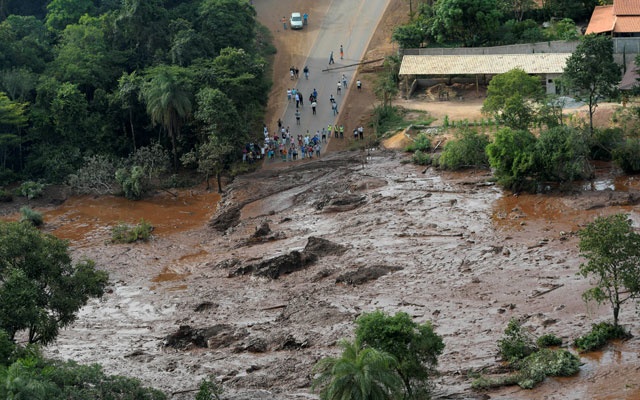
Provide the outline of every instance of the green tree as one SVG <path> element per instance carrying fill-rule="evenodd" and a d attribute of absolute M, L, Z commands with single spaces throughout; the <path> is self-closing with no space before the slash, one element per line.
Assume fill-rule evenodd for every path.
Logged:
<path fill-rule="evenodd" d="M 5 93 L 0 92 L 0 165 L 1 169 L 6 169 L 9 156 L 12 149 L 21 145 L 21 129 L 26 126 L 28 119 L 26 114 L 27 104 L 12 101 L 7 97 Z"/>
<path fill-rule="evenodd" d="M 42 233 L 29 224 L 13 222 L 0 222 L 0 329 L 5 330 L 12 340 L 19 331 L 27 330 L 29 343 L 49 343 L 55 339 L 59 330 L 73 322 L 79 309 L 92 297 L 101 296 L 107 283 L 108 275 L 102 271 L 96 271 L 94 261 L 86 260 L 73 264 L 68 251 L 68 244 L 52 235 Z"/>
<path fill-rule="evenodd" d="M 440 43 L 458 42 L 468 47 L 481 45 L 487 41 L 498 28 L 503 15 L 499 10 L 496 0 L 438 0 L 434 6 L 434 15 L 430 25 L 430 34 Z"/>
<path fill-rule="evenodd" d="M 28 16 L 10 15 L 7 19 L 0 24 L 0 68 L 26 67 L 35 72 L 41 72 L 44 68 L 47 62 L 51 60 L 52 48 L 47 31 L 42 22 L 33 16 Z"/>
<path fill-rule="evenodd" d="M 351 342 L 341 340 L 338 345 L 344 350 L 339 358 L 331 357 L 325 358 L 319 361 L 313 369 L 317 375 L 313 383 L 312 389 L 319 391 L 321 400 L 385 400 L 397 399 L 401 397 L 402 382 L 396 372 L 397 362 L 392 355 L 380 350 L 370 347 L 363 347 L 359 341 Z"/>
<path fill-rule="evenodd" d="M 141 93 L 146 105 L 147 111 L 154 125 L 161 125 L 171 140 L 174 168 L 178 168 L 178 158 L 177 139 L 180 135 L 180 128 L 192 110 L 192 103 L 191 82 L 190 75 L 186 69 L 176 66 L 162 65 L 145 70 L 145 80 L 143 84 Z"/>
<path fill-rule="evenodd" d="M 191 151 L 183 156 L 181 160 L 185 166 L 197 165 L 197 171 L 205 175 L 205 180 L 207 185 L 206 189 L 209 190 L 210 186 L 209 178 L 215 174 L 217 182 L 218 193 L 222 193 L 221 174 L 230 155 L 233 151 L 234 147 L 226 143 L 212 133 L 205 142 L 197 146 Z"/>
<path fill-rule="evenodd" d="M 46 26 L 50 31 L 59 32 L 65 29 L 68 25 L 77 23 L 84 14 L 90 13 L 93 9 L 93 0 L 51 0 L 47 6 L 47 15 L 45 21 Z"/>
<path fill-rule="evenodd" d="M 589 162 L 589 143 L 583 132 L 574 128 L 563 126 L 558 126 L 541 132 L 535 146 L 536 170 L 539 179 L 563 182 L 589 178 L 592 174 L 592 169 Z"/>
<path fill-rule="evenodd" d="M 582 296 L 585 301 L 594 301 L 600 304 L 606 301 L 610 305 L 613 313 L 614 325 L 618 325 L 619 315 L 622 305 L 640 295 L 640 234 L 636 233 L 628 216 L 624 214 L 617 214 L 605 217 L 599 217 L 578 232 L 580 238 L 579 247 L 581 255 L 586 258 L 587 262 L 580 265 L 580 274 L 584 277 L 591 277 L 595 286 L 584 292 Z"/>
<path fill-rule="evenodd" d="M 563 74 L 563 82 L 567 88 L 586 93 L 588 101 L 589 123 L 590 132 L 593 133 L 593 117 L 600 98 L 614 95 L 621 78 L 619 65 L 615 63 L 613 56 L 613 43 L 611 37 L 591 34 L 585 36 L 567 61 Z"/>
<path fill-rule="evenodd" d="M 435 333 L 430 323 L 419 324 L 413 321 L 409 315 L 403 312 L 399 312 L 392 316 L 386 314 L 380 311 L 362 314 L 357 320 L 356 335 L 356 342 L 390 354 L 399 362 L 394 366 L 404 385 L 407 397 L 412 398 L 420 392 L 425 392 L 429 390 L 429 379 L 436 373 L 437 359 L 445 347 L 441 337 Z"/>
<path fill-rule="evenodd" d="M 135 151 L 137 147 L 136 142 L 136 131 L 134 121 L 134 111 L 139 104 L 140 93 L 142 81 L 135 71 L 130 74 L 124 72 L 118 81 L 118 86 L 112 95 L 111 99 L 112 103 L 117 104 L 122 110 L 126 112 L 130 130 L 133 149 Z"/>
<path fill-rule="evenodd" d="M 506 15 L 511 14 L 516 21 L 521 22 L 525 14 L 536 7 L 535 1 L 531 0 L 499 0 L 497 3 L 498 6 L 505 16 Z"/>
<path fill-rule="evenodd" d="M 114 25 L 115 33 L 115 42 L 121 50 L 126 50 L 131 54 L 128 62 L 129 70 L 146 67 L 154 61 L 159 61 L 164 58 L 164 54 L 169 46 L 168 13 L 164 6 L 165 0 L 122 0 L 122 5 L 115 19 Z"/>
<path fill-rule="evenodd" d="M 486 134 L 479 134 L 476 130 L 466 129 L 461 132 L 457 132 L 455 138 L 447 142 L 444 147 L 443 151 L 438 159 L 438 165 L 442 168 L 450 170 L 458 170 L 464 168 L 483 168 L 488 166 L 488 159 L 486 153 L 486 147 L 490 142 Z"/>
<path fill-rule="evenodd" d="M 533 103 L 540 101 L 543 97 L 543 89 L 539 78 L 535 76 L 529 76 L 523 69 L 514 69 L 506 73 L 500 74 L 491 79 L 487 91 L 487 98 L 483 103 L 482 112 L 499 118 L 508 126 L 514 129 L 527 129 L 529 125 L 533 120 L 535 111 Z"/>
<path fill-rule="evenodd" d="M 522 130 L 513 130 L 510 128 L 504 128 L 495 133 L 494 141 L 488 145 L 486 149 L 490 164 L 494 171 L 494 174 L 500 184 L 509 189 L 517 191 L 522 189 L 528 186 L 527 182 L 530 177 L 535 164 L 535 149 L 536 137 L 528 131 Z"/>
<path fill-rule="evenodd" d="M 204 42 L 210 56 L 216 55 L 224 48 L 230 47 L 248 50 L 254 46 L 255 32 L 256 23 L 254 19 L 256 13 L 254 8 L 245 0 L 202 0 L 199 10 L 198 25 L 198 32 L 207 32 L 203 37 Z"/>

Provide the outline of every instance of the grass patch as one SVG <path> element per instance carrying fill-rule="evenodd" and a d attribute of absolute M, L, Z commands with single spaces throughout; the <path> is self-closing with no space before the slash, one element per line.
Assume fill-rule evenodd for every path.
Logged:
<path fill-rule="evenodd" d="M 603 347 L 605 345 L 611 340 L 616 339 L 623 339 L 631 337 L 630 333 L 625 330 L 622 326 L 613 324 L 606 322 L 592 325 L 592 328 L 590 332 L 576 339 L 574 342 L 575 347 L 581 352 L 586 352 L 596 350 Z"/>
<path fill-rule="evenodd" d="M 21 215 L 20 222 L 26 222 L 36 227 L 42 226 L 44 222 L 43 217 L 41 213 L 34 210 L 27 206 L 24 206 L 20 208 Z"/>
<path fill-rule="evenodd" d="M 408 145 L 405 149 L 405 151 L 410 152 L 414 152 L 418 151 L 425 152 L 431 150 L 431 141 L 429 137 L 423 133 L 419 133 L 415 138 L 413 142 Z"/>
<path fill-rule="evenodd" d="M 426 152 L 423 152 L 419 150 L 418 150 L 413 153 L 412 160 L 411 158 L 412 163 L 419 165 L 429 165 L 432 163 L 432 159 L 430 154 Z"/>
<path fill-rule="evenodd" d="M 427 112 L 422 110 L 408 110 L 400 107 L 388 106 L 378 106 L 374 108 L 371 125 L 379 137 L 383 137 L 389 132 L 396 132 L 404 129 L 412 125 L 428 126 L 436 119 L 429 116 Z M 420 118 L 407 119 L 406 117 L 409 113 L 414 114 L 418 114 Z"/>
<path fill-rule="evenodd" d="M 147 241 L 151 237 L 151 233 L 154 227 L 143 219 L 136 225 L 132 226 L 125 223 L 121 223 L 112 228 L 112 243 L 132 243 L 138 241 Z"/>

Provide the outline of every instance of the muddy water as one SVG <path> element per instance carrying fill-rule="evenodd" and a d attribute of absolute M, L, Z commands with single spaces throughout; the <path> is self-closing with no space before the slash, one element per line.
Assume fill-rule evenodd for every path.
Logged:
<path fill-rule="evenodd" d="M 198 189 L 190 190 L 186 189 L 157 195 L 152 198 L 138 201 L 131 201 L 121 197 L 109 196 L 96 197 L 88 196 L 72 197 L 60 206 L 44 213 L 46 223 L 53 228 L 52 233 L 61 238 L 68 239 L 75 245 L 80 245 L 89 237 L 93 237 L 101 231 L 107 230 L 121 222 L 134 224 L 143 219 L 154 227 L 153 235 L 163 235 L 184 231 L 203 225 L 213 214 L 220 198 L 219 194 Z"/>

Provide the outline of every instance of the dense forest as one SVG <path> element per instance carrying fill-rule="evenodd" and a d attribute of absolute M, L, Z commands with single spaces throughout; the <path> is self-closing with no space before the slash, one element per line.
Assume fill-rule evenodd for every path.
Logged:
<path fill-rule="evenodd" d="M 163 168 L 138 165 L 152 160 L 166 162 L 166 169 L 174 172 L 185 166 L 209 175 L 229 166 L 254 132 L 260 132 L 270 84 L 267 57 L 274 52 L 268 32 L 256 22 L 254 7 L 246 0 L 0 0 L 0 187 L 22 179 L 61 184 L 74 175 L 77 186 L 86 190 L 96 189 L 101 172 L 117 172 L 118 182 L 124 189 L 137 175 L 150 176 Z"/>

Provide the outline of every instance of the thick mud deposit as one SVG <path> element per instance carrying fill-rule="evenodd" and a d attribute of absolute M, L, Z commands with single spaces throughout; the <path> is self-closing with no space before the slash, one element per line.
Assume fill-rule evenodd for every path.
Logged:
<path fill-rule="evenodd" d="M 588 283 L 575 275 L 578 266 L 576 230 L 599 213 L 630 212 L 637 221 L 637 193 L 630 185 L 625 192 L 591 191 L 562 196 L 511 196 L 493 185 L 487 171 L 443 175 L 433 170 L 401 163 L 402 154 L 374 149 L 363 166 L 361 152 L 334 153 L 317 160 L 292 164 L 289 169 L 268 169 L 235 179 L 211 219 L 216 199 L 213 197 L 198 226 L 183 230 L 160 230 L 148 244 L 107 245 L 108 231 L 102 221 L 68 218 L 71 212 L 53 212 L 47 222 L 56 228 L 77 223 L 93 226 L 74 249 L 75 258 L 90 257 L 111 274 L 112 283 L 105 297 L 86 306 L 74 326 L 62 332 L 58 342 L 48 349 L 48 355 L 103 364 L 108 372 L 134 376 L 169 393 L 195 389 L 202 378 L 212 374 L 222 381 L 230 399 L 284 399 L 309 398 L 310 369 L 319 358 L 336 354 L 336 340 L 352 336 L 355 318 L 363 312 L 379 309 L 392 313 L 405 310 L 419 322 L 431 320 L 447 345 L 440 362 L 437 394 L 447 398 L 582 398 L 639 398 L 638 339 L 634 338 L 605 351 L 602 361 L 588 358 L 579 377 L 549 380 L 531 392 L 511 388 L 485 393 L 472 392 L 468 373 L 496 363 L 496 344 L 511 316 L 522 317 L 536 334 L 554 333 L 569 341 L 588 330 L 590 324 L 610 317 L 608 308 L 587 308 L 579 298 Z M 636 335 L 638 320 L 631 305 L 622 311 L 621 319 Z M 172 398 L 193 398 L 194 392 L 178 394 Z"/>

